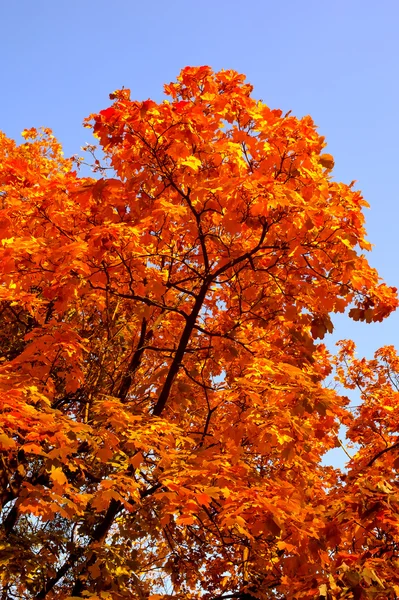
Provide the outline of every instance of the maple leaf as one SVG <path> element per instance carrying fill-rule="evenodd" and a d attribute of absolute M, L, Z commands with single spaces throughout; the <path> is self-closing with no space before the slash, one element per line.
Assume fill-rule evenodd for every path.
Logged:
<path fill-rule="evenodd" d="M 53 466 L 50 476 L 52 480 L 62 487 L 67 483 L 67 479 L 64 474 L 61 468 L 59 467 L 54 468 Z"/>
<path fill-rule="evenodd" d="M 15 448 L 17 445 L 15 441 L 11 438 L 5 434 L 0 434 L 0 446 L 3 450 L 7 450 L 11 448 Z"/>
<path fill-rule="evenodd" d="M 181 162 L 182 165 L 187 166 L 195 172 L 197 172 L 200 166 L 201 166 L 201 162 L 197 157 L 193 156 L 189 156 L 188 158 L 182 161 Z"/>

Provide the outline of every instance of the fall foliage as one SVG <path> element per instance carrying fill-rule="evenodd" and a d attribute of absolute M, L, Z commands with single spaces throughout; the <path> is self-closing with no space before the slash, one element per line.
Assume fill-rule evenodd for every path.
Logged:
<path fill-rule="evenodd" d="M 352 342 L 343 342 L 335 359 L 320 341 L 333 327 L 330 315 L 346 311 L 357 321 L 381 321 L 397 307 L 396 290 L 385 285 L 367 262 L 363 209 L 368 205 L 354 186 L 332 181 L 333 161 L 310 116 L 299 119 L 256 101 L 243 75 L 202 67 L 183 69 L 176 82 L 165 86 L 168 101 L 133 101 L 126 89 L 111 94 L 112 106 L 87 118 L 102 152 L 91 177 L 83 177 L 74 162 L 63 157 L 60 146 L 49 130 L 26 130 L 20 146 L 2 134 L 0 148 L 0 302 L 1 507 L 0 570 L 1 599 L 205 599 L 398 598 L 399 590 L 398 401 L 399 359 L 392 347 L 381 349 L 371 361 L 357 359 Z M 345 474 L 320 462 L 325 452 L 339 444 L 338 430 L 343 423 L 357 448 Z M 356 411 L 331 383 L 335 376 L 346 389 L 358 388 L 361 401 Z"/>

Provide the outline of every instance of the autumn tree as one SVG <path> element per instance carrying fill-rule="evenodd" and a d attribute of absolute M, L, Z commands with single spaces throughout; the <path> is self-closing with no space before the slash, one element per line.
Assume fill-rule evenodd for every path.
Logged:
<path fill-rule="evenodd" d="M 165 86 L 168 101 L 131 101 L 128 89 L 111 93 L 112 106 L 88 118 L 101 150 L 91 177 L 82 177 L 74 162 L 65 158 L 50 131 L 25 130 L 25 143 L 19 146 L 3 134 L 0 147 L 1 321 L 0 333 L 1 473 L 1 599 L 134 598 L 222 599 L 395 598 L 399 596 L 398 466 L 399 456 L 398 420 L 395 415 L 399 361 L 392 349 L 381 350 L 374 362 L 357 361 L 350 343 L 342 345 L 334 371 L 346 387 L 360 386 L 363 401 L 354 416 L 345 397 L 328 384 L 334 363 L 320 339 L 333 328 L 330 315 L 348 310 L 352 318 L 368 322 L 383 320 L 397 305 L 395 290 L 384 285 L 365 259 L 364 199 L 354 187 L 331 180 L 332 160 L 310 117 L 298 119 L 255 100 L 242 74 L 203 67 L 183 69 L 177 81 Z M 337 433 L 342 422 L 360 448 L 346 474 L 321 464 L 322 455 L 338 444 Z"/>

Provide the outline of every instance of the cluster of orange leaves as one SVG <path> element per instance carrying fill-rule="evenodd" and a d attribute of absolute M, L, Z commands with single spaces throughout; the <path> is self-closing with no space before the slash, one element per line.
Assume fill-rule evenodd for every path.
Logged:
<path fill-rule="evenodd" d="M 398 395 L 399 359 L 391 347 L 379 351 L 373 361 L 357 360 L 352 343 L 344 343 L 334 360 L 318 340 L 333 329 L 331 314 L 348 310 L 352 318 L 369 322 L 382 320 L 397 307 L 396 290 L 383 285 L 363 254 L 371 248 L 365 237 L 363 209 L 368 205 L 357 190 L 331 179 L 332 160 L 310 117 L 298 119 L 255 100 L 242 74 L 203 67 L 183 69 L 177 81 L 164 87 L 169 100 L 133 102 L 127 89 L 112 93 L 113 105 L 88 119 L 104 155 L 94 161 L 95 174 L 84 178 L 49 131 L 25 130 L 25 143 L 19 146 L 2 134 L 0 140 L 0 411 L 0 519 L 0 582 L 2 598 L 196 599 L 399 598 Z M 357 448 L 346 473 L 322 464 L 322 455 L 339 444 L 338 431 L 343 423 Z M 346 388 L 357 387 L 362 400 L 355 412 L 329 382 L 335 375 Z"/>

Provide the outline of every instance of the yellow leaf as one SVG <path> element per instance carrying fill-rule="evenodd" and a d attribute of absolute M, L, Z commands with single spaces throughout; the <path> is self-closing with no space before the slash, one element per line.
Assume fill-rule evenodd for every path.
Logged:
<path fill-rule="evenodd" d="M 181 162 L 182 165 L 187 166 L 193 170 L 195 172 L 199 171 L 198 170 L 201 165 L 201 161 L 196 157 L 192 155 L 188 157 L 188 158 Z"/>
<path fill-rule="evenodd" d="M 4 451 L 4 449 L 15 448 L 16 446 L 16 442 L 5 434 L 0 434 L 0 446 Z"/>
<path fill-rule="evenodd" d="M 52 467 L 52 469 L 50 475 L 51 479 L 58 484 L 58 485 L 63 486 L 67 483 L 67 479 L 63 472 L 61 468 L 57 467 Z"/>
<path fill-rule="evenodd" d="M 327 596 L 327 585 L 325 584 L 323 584 L 319 586 L 319 592 L 320 596 L 328 597 Z"/>
<path fill-rule="evenodd" d="M 217 487 L 208 487 L 204 489 L 204 492 L 213 498 L 219 498 L 220 496 L 221 489 Z"/>

